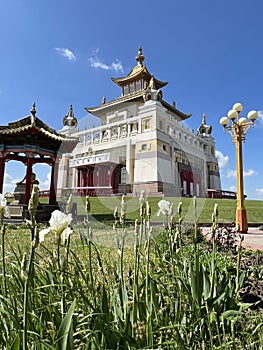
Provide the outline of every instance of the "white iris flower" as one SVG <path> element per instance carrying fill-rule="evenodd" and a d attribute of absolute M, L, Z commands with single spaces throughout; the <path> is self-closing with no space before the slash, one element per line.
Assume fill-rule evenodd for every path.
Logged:
<path fill-rule="evenodd" d="M 72 220 L 72 215 L 70 214 L 66 214 L 58 210 L 56 210 L 52 212 L 51 217 L 49 222 L 50 226 L 49 228 L 41 230 L 39 233 L 39 241 L 42 242 L 44 241 L 45 235 L 49 233 L 50 232 L 54 232 L 56 235 L 58 239 L 62 239 L 63 242 L 68 239 L 70 235 L 73 231 L 72 230 L 69 226 Z"/>
<path fill-rule="evenodd" d="M 158 217 L 160 214 L 161 213 L 166 216 L 170 214 L 171 210 L 170 202 L 166 200 L 160 200 L 158 203 L 159 210 L 157 214 Z"/>
<path fill-rule="evenodd" d="M 9 209 L 7 205 L 7 201 L 3 194 L 0 194 L 0 217 L 4 218 L 2 217 L 6 216 L 4 217 L 9 217 Z"/>

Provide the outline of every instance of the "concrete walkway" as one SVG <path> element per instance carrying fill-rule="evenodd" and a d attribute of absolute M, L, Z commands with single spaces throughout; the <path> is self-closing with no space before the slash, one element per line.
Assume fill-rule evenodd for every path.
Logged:
<path fill-rule="evenodd" d="M 256 227 L 249 227 L 248 232 L 249 233 L 243 234 L 242 234 L 244 238 L 243 245 L 245 248 L 253 250 L 263 250 L 263 231 Z"/>
<path fill-rule="evenodd" d="M 261 230 L 257 227 L 249 227 L 248 232 L 245 234 L 241 234 L 244 238 L 242 245 L 244 248 L 256 251 L 257 250 L 262 250 L 263 252 L 263 230 Z M 205 236 L 209 236 L 210 230 L 210 228 L 208 227 L 204 227 L 201 229 Z"/>

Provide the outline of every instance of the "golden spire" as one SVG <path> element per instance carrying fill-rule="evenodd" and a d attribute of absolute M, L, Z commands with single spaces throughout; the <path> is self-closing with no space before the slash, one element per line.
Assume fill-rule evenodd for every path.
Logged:
<path fill-rule="evenodd" d="M 72 104 L 71 104 L 69 108 L 68 114 L 63 118 L 63 122 L 64 126 L 77 126 L 78 122 L 77 123 L 77 119 L 74 115 Z"/>
<path fill-rule="evenodd" d="M 142 62 L 144 61 L 144 57 L 142 53 L 142 48 L 140 44 L 138 50 L 138 55 L 136 56 L 136 60 L 141 67 L 143 66 Z"/>

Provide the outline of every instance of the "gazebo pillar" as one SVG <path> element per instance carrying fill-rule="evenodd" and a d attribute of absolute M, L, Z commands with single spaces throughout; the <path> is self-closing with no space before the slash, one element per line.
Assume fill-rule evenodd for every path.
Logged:
<path fill-rule="evenodd" d="M 26 180 L 25 195 L 24 200 L 25 204 L 28 204 L 29 202 L 30 197 L 31 193 L 32 175 L 32 170 L 33 160 L 32 155 L 28 155 L 27 163 Z"/>
<path fill-rule="evenodd" d="M 58 167 L 56 161 L 56 159 L 52 164 L 51 174 L 50 189 L 49 204 L 52 205 L 56 204 L 56 187 L 58 171 Z"/>
<path fill-rule="evenodd" d="M 3 191 L 4 178 L 5 166 L 5 157 L 1 156 L 0 161 L 0 193 L 4 192 Z"/>

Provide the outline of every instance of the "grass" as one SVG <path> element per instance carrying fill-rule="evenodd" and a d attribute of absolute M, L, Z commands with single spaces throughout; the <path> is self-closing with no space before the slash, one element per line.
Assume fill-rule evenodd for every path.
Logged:
<path fill-rule="evenodd" d="M 251 350 L 263 347 L 262 328 L 262 314 L 248 311 L 248 305 L 242 303 L 238 291 L 248 279 L 250 270 L 241 271 L 239 262 L 243 251 L 239 250 L 234 260 L 219 253 L 215 240 L 211 251 L 202 243 L 197 243 L 197 231 L 189 232 L 187 236 L 181 236 L 180 227 L 159 231 L 158 236 L 152 231 L 138 233 L 126 249 L 124 242 L 129 234 L 119 225 L 115 231 L 111 230 L 107 232 L 108 239 L 115 243 L 106 247 L 88 239 L 89 227 L 97 226 L 98 234 L 101 228 L 94 222 L 86 225 L 86 231 L 82 231 L 82 240 L 77 232 L 73 233 L 69 241 L 60 246 L 60 263 L 58 259 L 56 238 L 52 235 L 42 244 L 37 247 L 31 246 L 31 230 L 25 227 L 16 229 L 8 226 L 5 233 L 6 297 L 3 292 L 5 287 L 0 285 L 0 325 L 1 329 L 0 342 L 2 349 L 21 349 L 52 350 L 83 349 L 88 350 L 177 349 L 188 350 L 211 349 L 237 350 L 246 348 Z M 22 340 L 24 328 L 21 323 L 25 309 L 24 296 L 27 292 L 26 315 L 26 325 L 27 337 Z M 29 277 L 29 258 L 33 249 L 33 261 Z M 21 263 L 26 253 L 26 264 Z"/>
<path fill-rule="evenodd" d="M 122 226 L 118 218 L 112 214 L 116 205 L 120 206 L 120 198 L 91 198 L 91 216 L 102 219 L 96 223 L 94 219 L 73 223 L 74 232 L 64 244 L 50 233 L 40 245 L 33 245 L 31 241 L 32 231 L 29 227 L 2 226 L 2 258 L 0 265 L 2 273 L 0 287 L 0 344 L 2 349 L 66 350 L 76 349 L 95 350 L 175 349 L 188 350 L 212 349 L 237 350 L 254 350 L 263 348 L 263 317 L 261 312 L 254 311 L 243 302 L 239 292 L 250 280 L 251 276 L 262 276 L 262 268 L 249 265 L 242 269 L 241 264 L 245 255 L 240 245 L 232 240 L 223 252 L 216 238 L 218 222 L 225 203 L 233 206 L 233 202 L 213 200 L 197 201 L 202 215 L 213 219 L 211 225 L 212 241 L 208 244 L 201 239 L 196 222 L 192 221 L 192 229 L 183 234 L 182 218 L 191 218 L 196 207 L 191 199 L 183 198 L 182 214 L 176 213 L 175 222 L 171 222 L 171 217 L 166 217 L 166 229 L 161 223 L 164 217 L 156 215 L 160 198 L 149 198 L 153 213 L 152 220 L 159 220 L 160 224 L 148 227 L 138 210 L 138 198 L 127 200 L 127 219 Z M 81 210 L 85 214 L 83 198 L 77 198 Z M 101 221 L 115 220 L 115 228 Z M 213 206 L 216 201 L 218 205 L 219 216 Z M 137 219 L 138 223 L 136 227 L 130 222 Z M 176 210 L 178 200 L 173 198 Z M 224 216 L 230 211 L 227 207 Z M 258 257 L 263 257 L 257 252 Z"/>
<path fill-rule="evenodd" d="M 213 212 L 214 204 L 218 202 L 219 214 L 218 222 L 227 223 L 235 222 L 236 200 L 214 199 L 209 199 L 201 198 L 197 200 L 198 222 L 203 223 L 211 223 L 212 221 L 211 213 Z M 96 220 L 101 221 L 113 220 L 113 213 L 115 206 L 120 206 L 121 197 L 90 197 L 91 205 L 91 214 Z M 247 211 L 248 224 L 263 224 L 263 201 L 247 200 L 245 203 Z M 174 203 L 176 208 L 180 200 L 182 201 L 184 210 L 183 211 L 183 218 L 188 221 L 193 221 L 192 211 L 193 199 L 184 197 L 181 198 L 169 197 L 164 198 Z M 128 204 L 127 215 L 127 219 L 135 221 L 139 216 L 139 211 L 138 198 L 131 198 L 127 197 L 126 199 Z M 162 218 L 157 216 L 158 210 L 158 203 L 162 198 L 149 197 L 148 200 L 152 209 L 152 221 L 160 222 Z M 85 215 L 85 197 L 75 197 L 73 201 L 77 202 L 79 215 Z"/>

